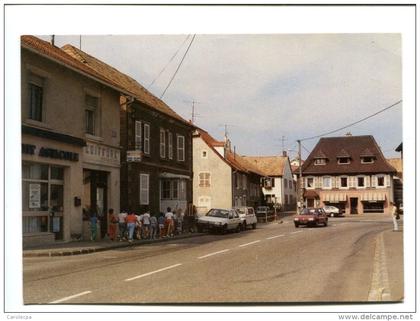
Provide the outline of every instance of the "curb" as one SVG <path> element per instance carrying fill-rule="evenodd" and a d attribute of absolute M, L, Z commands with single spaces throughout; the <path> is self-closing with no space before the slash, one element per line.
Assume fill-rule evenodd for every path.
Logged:
<path fill-rule="evenodd" d="M 62 250 L 58 249 L 52 250 L 29 250 L 23 251 L 23 257 L 48 257 L 65 256 L 69 256 L 87 254 L 109 250 L 121 248 L 133 247 L 147 244 L 167 242 L 172 240 L 178 240 L 196 237 L 207 235 L 204 233 L 192 233 L 194 234 L 183 235 L 171 238 L 165 238 L 153 240 L 144 240 L 131 243 L 124 242 L 124 243 L 113 244 L 109 246 L 102 247 L 80 248 L 76 248 L 73 250 Z"/>

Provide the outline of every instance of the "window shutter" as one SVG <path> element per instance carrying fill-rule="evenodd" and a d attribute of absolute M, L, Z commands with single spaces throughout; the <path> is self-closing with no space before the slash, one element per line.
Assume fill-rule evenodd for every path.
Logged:
<path fill-rule="evenodd" d="M 149 203 L 149 175 L 147 174 L 140 174 L 140 205 L 148 205 Z"/>
<path fill-rule="evenodd" d="M 371 179 L 371 185 L 372 187 L 376 187 L 377 185 L 377 177 L 376 176 L 372 176 Z"/>
<path fill-rule="evenodd" d="M 143 152 L 146 154 L 150 154 L 150 125 L 148 124 L 144 124 L 144 141 Z"/>
<path fill-rule="evenodd" d="M 365 176 L 365 187 L 370 187 L 371 181 L 370 176 Z"/>
<path fill-rule="evenodd" d="M 336 188 L 337 187 L 336 182 L 336 177 L 331 177 L 331 186 L 332 188 Z"/>
<path fill-rule="evenodd" d="M 348 183 L 350 188 L 356 187 L 355 186 L 354 181 L 355 177 L 351 176 L 349 176 L 348 179 L 349 182 Z"/>
<path fill-rule="evenodd" d="M 141 150 L 142 134 L 142 129 L 141 122 L 139 121 L 135 121 L 135 149 Z"/>
<path fill-rule="evenodd" d="M 390 187 L 390 183 L 391 185 L 390 180 L 390 175 L 385 175 L 385 183 L 387 187 Z"/>

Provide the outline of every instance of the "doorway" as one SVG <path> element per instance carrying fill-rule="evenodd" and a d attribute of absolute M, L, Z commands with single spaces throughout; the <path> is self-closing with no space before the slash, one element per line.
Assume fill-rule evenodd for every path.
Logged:
<path fill-rule="evenodd" d="M 108 221 L 107 212 L 108 208 L 107 199 L 107 184 L 108 174 L 107 172 L 90 170 L 84 170 L 83 174 L 84 188 L 84 201 L 85 199 L 84 207 L 89 211 L 95 211 L 100 223 L 100 234 L 102 239 L 106 235 L 107 231 Z"/>
<path fill-rule="evenodd" d="M 358 198 L 350 198 L 350 214 L 358 214 Z"/>

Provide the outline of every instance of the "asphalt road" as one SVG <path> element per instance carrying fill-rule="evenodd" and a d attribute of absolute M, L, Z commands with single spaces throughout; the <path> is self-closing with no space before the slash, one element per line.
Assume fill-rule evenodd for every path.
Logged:
<path fill-rule="evenodd" d="M 296 229 L 290 219 L 281 224 L 258 225 L 258 229 L 224 235 L 209 235 L 165 243 L 153 244 L 69 257 L 24 258 L 24 304 L 88 304 L 101 303 L 108 304 L 197 303 L 224 303 L 269 302 L 280 303 L 303 302 L 366 302 L 372 293 L 372 283 L 376 288 L 381 286 L 382 278 L 376 276 L 379 243 L 379 236 L 393 227 L 389 219 L 363 220 L 343 218 L 331 218 L 328 227 L 309 228 L 303 227 Z M 399 289 L 390 294 L 391 300 L 398 300 L 402 298 L 403 276 L 401 270 L 393 289 Z"/>

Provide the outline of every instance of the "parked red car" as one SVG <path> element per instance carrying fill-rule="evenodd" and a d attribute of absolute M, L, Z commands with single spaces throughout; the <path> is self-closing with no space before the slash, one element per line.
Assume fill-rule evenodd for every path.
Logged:
<path fill-rule="evenodd" d="M 328 224 L 328 217 L 324 210 L 321 208 L 305 208 L 301 210 L 301 211 L 294 219 L 294 223 L 296 228 L 297 228 L 301 225 L 312 226 L 317 226 L 321 224 L 326 227 Z"/>

